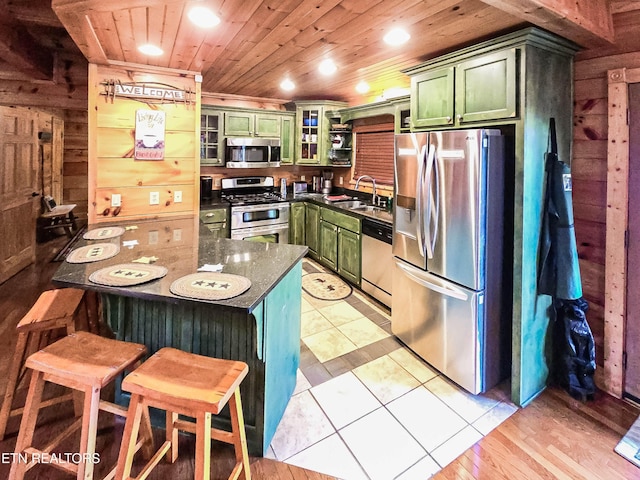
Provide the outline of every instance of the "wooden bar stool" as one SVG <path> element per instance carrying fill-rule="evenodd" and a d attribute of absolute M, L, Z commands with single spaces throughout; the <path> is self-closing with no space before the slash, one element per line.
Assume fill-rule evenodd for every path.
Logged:
<path fill-rule="evenodd" d="M 66 328 L 67 335 L 75 332 L 75 315 L 83 301 L 84 291 L 79 289 L 67 288 L 46 291 L 41 294 L 37 301 L 17 325 L 17 343 L 9 371 L 8 380 L 0 413 L 0 442 L 4 439 L 9 418 L 21 414 L 24 409 L 20 408 L 12 409 L 13 401 L 24 370 L 24 363 L 27 357 L 48 344 L 52 332 L 61 328 Z M 68 394 L 45 401 L 40 404 L 41 408 L 57 404 L 72 399 L 72 395 Z"/>
<path fill-rule="evenodd" d="M 96 455 L 95 451 L 99 410 L 126 417 L 127 412 L 125 408 L 100 399 L 101 389 L 112 381 L 118 375 L 139 365 L 147 352 L 144 345 L 109 339 L 86 332 L 75 332 L 33 354 L 26 360 L 26 367 L 33 370 L 29 389 L 15 449 L 16 455 L 27 455 L 29 462 L 13 462 L 9 475 L 10 480 L 23 479 L 26 471 L 33 466 L 32 460 L 34 455 L 40 458 L 51 453 L 58 444 L 81 426 L 81 436 L 78 456 L 79 462 L 61 460 L 50 465 L 76 475 L 77 479 L 92 479 Z M 39 450 L 32 445 L 37 415 L 45 382 L 55 383 L 84 393 L 84 399 L 82 416 L 78 418 L 65 430 Z M 143 440 L 136 447 L 143 447 L 145 455 L 148 459 L 153 452 L 153 443 L 150 422 L 147 409 L 137 415 L 144 415 Z M 113 478 L 114 468 L 106 478 Z"/>
<path fill-rule="evenodd" d="M 248 365 L 243 362 L 206 357 L 171 348 L 162 348 L 123 380 L 122 389 L 132 393 L 129 412 L 125 426 L 116 472 L 116 479 L 130 479 L 141 414 L 147 406 L 151 406 L 166 410 L 166 440 L 136 478 L 145 478 L 166 453 L 167 460 L 174 463 L 178 456 L 178 430 L 196 433 L 195 480 L 206 480 L 210 478 L 211 438 L 234 445 L 236 460 L 230 479 L 243 478 L 247 480 L 251 479 L 239 385 L 248 373 Z M 211 427 L 211 415 L 219 413 L 229 400 L 232 431 L 228 432 Z M 196 422 L 178 419 L 179 414 L 195 418 Z"/>

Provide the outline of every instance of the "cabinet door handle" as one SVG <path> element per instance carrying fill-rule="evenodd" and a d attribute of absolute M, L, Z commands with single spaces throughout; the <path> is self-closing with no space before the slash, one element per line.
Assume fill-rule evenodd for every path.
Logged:
<path fill-rule="evenodd" d="M 446 118 L 446 122 L 448 123 L 452 123 L 452 118 L 451 116 L 447 116 Z"/>
<path fill-rule="evenodd" d="M 458 121 L 462 121 L 463 117 L 461 114 L 458 114 L 457 117 Z"/>
<path fill-rule="evenodd" d="M 213 213 L 210 213 L 206 214 L 206 217 L 213 217 L 214 215 Z"/>

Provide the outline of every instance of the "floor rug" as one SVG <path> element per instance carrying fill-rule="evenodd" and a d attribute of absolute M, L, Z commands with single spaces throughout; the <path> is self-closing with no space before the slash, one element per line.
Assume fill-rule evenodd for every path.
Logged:
<path fill-rule="evenodd" d="M 83 225 L 74 235 L 72 239 L 70 239 L 67 243 L 56 255 L 51 261 L 54 262 L 59 262 L 64 261 L 66 257 L 71 251 L 87 229 L 87 225 Z"/>
<path fill-rule="evenodd" d="M 340 300 L 349 296 L 352 292 L 351 286 L 335 275 L 327 273 L 310 273 L 302 277 L 302 287 L 307 293 L 316 298 L 323 300 Z"/>
<path fill-rule="evenodd" d="M 640 467 L 640 416 L 634 423 L 627 433 L 618 444 L 615 448 L 616 453 L 617 453 L 637 466 Z"/>

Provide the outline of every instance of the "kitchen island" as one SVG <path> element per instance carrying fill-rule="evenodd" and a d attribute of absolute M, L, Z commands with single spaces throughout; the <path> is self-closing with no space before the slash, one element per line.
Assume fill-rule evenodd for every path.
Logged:
<path fill-rule="evenodd" d="M 108 239 L 79 241 L 73 248 L 99 243 L 112 243 L 119 246 L 119 252 L 111 258 L 88 263 L 73 263 L 63 262 L 53 278 L 53 284 L 62 287 L 73 287 L 96 291 L 101 295 L 103 328 L 120 340 L 144 343 L 151 354 L 163 347 L 168 346 L 207 356 L 244 361 L 249 365 L 249 373 L 241 385 L 241 391 L 249 451 L 253 455 L 264 455 L 295 387 L 300 351 L 301 283 L 301 261 L 308 249 L 302 246 L 251 242 L 215 238 L 196 216 L 138 221 L 127 221 L 89 226 L 89 232 L 115 225 L 124 228 L 122 235 Z M 199 300 L 173 295 L 169 286 L 177 279 L 196 272 L 203 264 L 222 267 L 222 272 L 243 276 L 251 281 L 251 287 L 241 295 L 222 300 Z M 93 283 L 89 278 L 92 273 L 105 267 L 155 258 L 153 265 L 164 266 L 168 271 L 164 277 L 143 284 L 125 287 L 109 286 Z M 218 427 L 229 429 L 228 407 L 213 420 Z M 118 389 L 118 401 L 127 401 Z"/>

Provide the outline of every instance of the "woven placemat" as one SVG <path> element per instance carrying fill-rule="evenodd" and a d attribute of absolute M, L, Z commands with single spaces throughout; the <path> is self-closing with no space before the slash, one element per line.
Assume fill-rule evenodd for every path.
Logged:
<path fill-rule="evenodd" d="M 166 276 L 168 269 L 162 266 L 132 263 L 127 263 L 106 267 L 96 271 L 90 275 L 89 280 L 94 283 L 110 286 L 132 286 L 148 282 Z"/>
<path fill-rule="evenodd" d="M 72 250 L 65 260 L 70 263 L 85 263 L 94 262 L 110 258 L 119 253 L 119 246 L 112 243 L 99 243 L 85 246 Z"/>
<path fill-rule="evenodd" d="M 349 296 L 352 292 L 351 286 L 335 275 L 327 273 L 310 273 L 302 277 L 302 287 L 306 292 L 316 298 L 323 300 L 340 300 Z"/>
<path fill-rule="evenodd" d="M 119 227 L 104 227 L 90 230 L 86 232 L 83 236 L 84 239 L 91 240 L 99 240 L 112 238 L 120 236 L 126 231 L 123 227 Z"/>
<path fill-rule="evenodd" d="M 251 281 L 245 277 L 238 275 L 214 272 L 200 272 L 193 274 L 187 275 L 176 280 L 170 285 L 170 290 L 173 294 L 184 297 L 207 300 L 219 300 L 231 298 L 239 295 L 249 289 L 251 285 Z"/>

